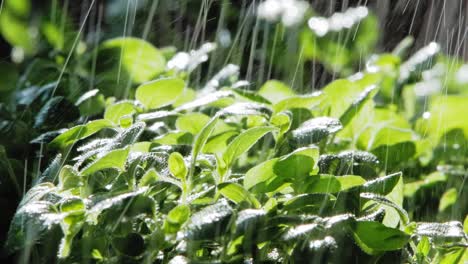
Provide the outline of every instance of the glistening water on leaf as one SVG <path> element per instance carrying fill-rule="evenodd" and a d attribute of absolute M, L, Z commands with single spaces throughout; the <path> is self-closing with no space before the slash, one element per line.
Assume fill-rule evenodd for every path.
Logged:
<path fill-rule="evenodd" d="M 468 90 L 465 31 L 462 0 L 435 1 L 430 5 L 408 1 L 353 2 L 286 0 L 239 1 L 58 1 L 4 0 L 0 5 L 0 112 L 0 240 L 5 250 L 0 252 L 0 263 L 348 263 L 461 263 L 467 258 L 468 124 L 465 114 Z M 408 27 L 399 24 L 411 17 Z"/>

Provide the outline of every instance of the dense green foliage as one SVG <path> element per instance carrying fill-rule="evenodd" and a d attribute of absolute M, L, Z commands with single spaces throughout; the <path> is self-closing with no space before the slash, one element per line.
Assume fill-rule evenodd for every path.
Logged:
<path fill-rule="evenodd" d="M 357 39 L 342 42 L 336 35 L 353 29 L 335 28 L 336 32 L 316 32 L 311 25 L 300 28 L 296 43 L 305 51 L 301 63 L 314 59 L 341 76 L 318 91 L 302 94 L 277 79 L 268 81 L 256 89 L 241 78 L 237 66 L 228 64 L 202 85 L 194 81 L 191 74 L 214 48 L 211 42 L 187 53 L 158 48 L 139 38 L 116 38 L 104 41 L 94 50 L 75 50 L 69 63 L 60 53 L 52 60 L 36 59 L 20 74 L 3 75 L 0 131 L 6 136 L 0 138 L 1 191 L 22 199 L 11 222 L 5 246 L 8 252 L 36 263 L 121 263 L 256 262 L 283 263 L 366 262 L 457 263 L 466 258 L 468 198 L 466 181 L 468 162 L 468 121 L 464 116 L 468 101 L 467 65 L 439 54 L 439 47 L 434 42 L 409 57 L 404 43 L 391 53 L 369 55 L 377 39 L 372 30 L 377 27 L 374 16 L 367 14 L 352 22 Z M 41 160 L 33 168 L 23 167 L 20 151 L 31 145 L 39 149 L 37 158 L 53 156 L 47 168 L 41 172 Z M 352 74 L 360 57 L 367 59 L 361 72 Z M 65 47 L 49 38 L 47 42 L 59 51 Z M 94 60 L 96 74 L 86 71 L 86 65 Z M 96 89 L 82 87 L 92 77 Z M 282 61 L 276 50 L 269 53 L 274 60 Z M 3 69 L 15 71 L 12 65 L 0 65 Z M 63 63 L 68 63 L 68 69 L 62 72 Z M 29 181 L 29 192 L 22 191 Z M 276 30 L 286 30 L 279 23 Z"/>

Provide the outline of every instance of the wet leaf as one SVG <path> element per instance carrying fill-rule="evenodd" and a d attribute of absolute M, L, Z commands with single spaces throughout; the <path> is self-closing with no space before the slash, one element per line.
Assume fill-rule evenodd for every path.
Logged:
<path fill-rule="evenodd" d="M 215 204 L 208 206 L 193 214 L 189 222 L 186 230 L 185 235 L 189 240 L 196 240 L 209 239 L 217 237 L 224 234 L 224 233 L 227 228 L 227 223 L 230 217 L 233 212 L 233 210 L 225 200 L 221 200 Z"/>
<path fill-rule="evenodd" d="M 452 222 L 440 223 L 417 223 L 417 227 L 414 233 L 419 236 L 425 236 L 436 239 L 467 239 L 467 235 L 464 232 L 463 227 L 461 223 L 457 221 L 450 221 Z"/>
<path fill-rule="evenodd" d="M 270 132 L 276 131 L 274 127 L 255 127 L 250 129 L 249 129 L 242 133 L 231 141 L 223 155 L 223 160 L 227 167 L 229 168 L 236 159 L 241 155 L 246 152 L 265 135 Z"/>
<path fill-rule="evenodd" d="M 340 130 L 342 126 L 339 120 L 337 119 L 326 117 L 317 117 L 307 121 L 302 124 L 296 129 L 292 131 L 292 138 L 296 144 L 302 146 L 307 145 L 312 143 L 316 143 L 330 135 L 334 134 Z"/>
<path fill-rule="evenodd" d="M 329 209 L 335 199 L 333 195 L 322 193 L 310 193 L 308 194 L 304 194 L 293 197 L 287 200 L 284 204 L 283 209 L 289 213 L 304 213 L 319 214 L 325 210 Z"/>
<path fill-rule="evenodd" d="M 285 84 L 279 81 L 275 80 L 270 80 L 263 84 L 263 85 L 258 92 L 258 94 L 269 100 L 271 102 L 275 104 L 287 98 L 292 97 L 296 95 L 294 91 L 289 87 Z M 276 111 L 279 112 L 281 111 Z"/>
<path fill-rule="evenodd" d="M 126 147 L 128 148 L 113 150 L 106 154 L 89 165 L 80 172 L 81 175 L 89 175 L 94 173 L 100 170 L 112 168 L 120 171 L 124 170 L 125 163 L 129 152 L 130 147 Z"/>
<path fill-rule="evenodd" d="M 238 204 L 244 201 L 248 203 L 254 207 L 255 208 L 259 208 L 260 204 L 256 198 L 250 193 L 241 186 L 237 184 L 233 183 L 221 183 L 218 187 L 219 192 L 226 198 Z"/>
<path fill-rule="evenodd" d="M 68 146 L 74 143 L 79 140 L 87 137 L 105 128 L 110 128 L 114 125 L 108 120 L 101 119 L 92 121 L 84 125 L 79 125 L 71 128 L 60 135 L 50 142 L 49 145 L 54 148 L 63 148 Z"/>
<path fill-rule="evenodd" d="M 185 87 L 185 83 L 183 80 L 176 78 L 166 78 L 148 82 L 143 84 L 138 87 L 135 94 L 136 99 L 142 103 L 146 108 L 151 109 L 156 109 L 173 103 L 177 98 L 183 91 Z"/>
<path fill-rule="evenodd" d="M 285 156 L 265 161 L 247 171 L 244 180 L 244 187 L 254 193 L 262 193 L 273 192 L 282 186 L 287 183 L 291 183 L 295 181 L 300 182 L 300 180 L 307 176 L 314 171 L 316 171 L 316 164 L 318 160 L 318 148 L 314 147 L 310 147 L 308 148 L 301 148 Z"/>
<path fill-rule="evenodd" d="M 189 219 L 190 215 L 190 209 L 188 205 L 185 205 L 181 204 L 172 209 L 167 215 L 167 217 L 165 223 L 165 228 L 166 232 L 170 233 L 174 233 L 178 231 L 185 222 Z"/>
<path fill-rule="evenodd" d="M 287 98 L 278 102 L 273 105 L 273 109 L 275 113 L 277 113 L 288 110 L 294 108 L 299 108 L 312 109 L 319 105 L 322 100 L 323 100 L 322 93 L 320 92 L 316 92 L 309 95 L 296 96 Z"/>
<path fill-rule="evenodd" d="M 147 42 L 141 39 L 127 37 L 125 38 L 118 38 L 107 40 L 100 45 L 97 59 L 98 63 L 97 68 L 99 74 L 103 74 L 110 79 L 118 79 L 119 68 L 120 66 L 121 80 L 122 83 L 126 83 L 130 80 L 135 83 L 142 83 L 152 79 L 165 70 L 166 61 L 160 51 Z"/>
<path fill-rule="evenodd" d="M 381 253 L 385 251 L 391 251 L 400 249 L 406 244 L 410 237 L 409 235 L 397 229 L 387 227 L 382 224 L 377 222 L 367 221 L 358 221 L 353 228 L 353 236 L 356 242 L 362 250 L 369 254 L 375 255 Z"/>
<path fill-rule="evenodd" d="M 376 193 L 374 194 L 386 195 L 391 192 L 400 180 L 402 176 L 402 172 L 398 173 L 397 173 L 377 178 L 377 179 L 370 181 L 366 182 L 365 184 L 360 187 L 360 191 L 363 192 Z"/>
<path fill-rule="evenodd" d="M 194 135 L 197 135 L 205 125 L 209 122 L 211 118 L 209 116 L 199 113 L 187 113 L 187 114 L 180 116 L 176 121 L 176 127 L 178 130 L 185 131 L 189 132 Z"/>
<path fill-rule="evenodd" d="M 217 91 L 196 99 L 192 101 L 181 105 L 176 108 L 175 111 L 181 111 L 188 110 L 204 106 L 207 106 L 223 100 L 230 99 L 232 100 L 235 96 L 234 92 L 228 91 Z"/>
<path fill-rule="evenodd" d="M 367 101 L 372 100 L 373 97 L 377 94 L 378 90 L 376 86 L 370 86 L 367 88 L 361 93 L 359 95 L 352 103 L 348 109 L 341 115 L 339 119 L 343 126 L 344 126 L 348 125 L 355 116 L 359 114 L 361 110 Z"/>
<path fill-rule="evenodd" d="M 136 112 L 135 111 L 135 107 L 133 103 L 129 101 L 122 101 L 111 105 L 107 107 L 106 108 L 104 115 L 104 119 L 108 120 L 114 123 L 115 124 L 120 124 L 120 119 L 125 116 L 131 115 Z"/>
<path fill-rule="evenodd" d="M 174 152 L 172 153 L 171 153 L 168 160 L 168 164 L 169 170 L 173 176 L 182 180 L 185 180 L 186 177 L 188 172 L 183 156 L 179 153 L 178 152 Z"/>

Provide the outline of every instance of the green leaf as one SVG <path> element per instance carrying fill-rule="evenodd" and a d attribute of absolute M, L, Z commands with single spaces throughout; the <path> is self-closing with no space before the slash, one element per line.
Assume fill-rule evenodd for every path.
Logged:
<path fill-rule="evenodd" d="M 153 143 L 146 141 L 140 141 L 142 142 L 137 142 L 132 145 L 130 151 L 132 153 L 137 152 L 148 153 L 150 151 L 151 145 Z"/>
<path fill-rule="evenodd" d="M 297 187 L 295 187 L 296 191 L 301 190 L 300 192 L 311 193 L 336 193 L 342 190 L 339 178 L 333 175 L 315 175 L 308 177 L 303 181 L 298 182 Z"/>
<path fill-rule="evenodd" d="M 62 190 L 66 190 L 80 187 L 83 185 L 82 181 L 82 177 L 80 177 L 78 171 L 77 171 L 72 167 L 68 165 L 66 165 L 60 170 L 59 179 L 59 183 L 58 187 Z"/>
<path fill-rule="evenodd" d="M 164 228 L 167 233 L 176 233 L 185 222 L 189 219 L 190 215 L 190 209 L 188 205 L 181 204 L 172 209 L 168 214 L 166 220 L 164 224 Z"/>
<path fill-rule="evenodd" d="M 340 116 L 340 121 L 344 127 L 345 126 L 348 125 L 355 116 L 358 115 L 361 110 L 367 101 L 372 100 L 372 98 L 376 95 L 378 91 L 377 86 L 372 85 L 367 88 L 361 93 L 359 95 L 352 103 L 348 109 Z"/>
<path fill-rule="evenodd" d="M 218 189 L 221 194 L 228 199 L 238 204 L 244 201 L 250 204 L 255 208 L 260 208 L 260 204 L 256 198 L 250 193 L 241 186 L 235 183 L 222 183 L 218 185 Z"/>
<path fill-rule="evenodd" d="M 97 70 L 98 74 L 105 74 L 108 79 L 117 79 L 119 76 L 121 82 L 126 84 L 128 79 L 135 83 L 142 83 L 152 79 L 165 70 L 166 62 L 164 57 L 161 52 L 148 42 L 142 39 L 127 37 L 125 38 L 116 38 L 105 41 L 100 45 L 98 54 L 97 63 L 98 61 Z"/>
<path fill-rule="evenodd" d="M 151 112 L 147 113 L 140 114 L 137 116 L 137 120 L 142 121 L 151 121 L 155 120 L 168 118 L 173 116 L 177 116 L 179 115 L 177 112 L 173 111 L 160 110 L 160 111 Z"/>
<path fill-rule="evenodd" d="M 299 148 L 288 155 L 272 159 L 259 164 L 247 171 L 244 180 L 244 187 L 254 193 L 265 193 L 275 191 L 286 183 L 299 182 L 305 177 L 308 177 L 310 173 L 317 171 L 317 165 L 319 154 L 318 147 Z"/>
<path fill-rule="evenodd" d="M 224 235 L 228 227 L 228 223 L 231 216 L 234 210 L 229 205 L 226 200 L 223 199 L 215 204 L 208 206 L 193 214 L 188 224 L 185 233 L 185 237 L 190 241 L 197 240 L 201 240 L 212 239 Z"/>
<path fill-rule="evenodd" d="M 236 227 L 236 232 L 235 230 L 236 235 L 244 235 L 248 239 L 255 235 L 258 229 L 263 228 L 265 224 L 265 220 L 267 219 L 266 212 L 261 209 L 246 209 L 239 212 L 235 223 Z"/>
<path fill-rule="evenodd" d="M 126 101 L 122 101 L 111 105 L 107 107 L 106 108 L 104 115 L 104 119 L 108 120 L 114 123 L 115 124 L 119 124 L 122 117 L 135 113 L 135 107 L 133 103 L 134 102 Z"/>
<path fill-rule="evenodd" d="M 464 231 L 463 226 L 460 222 L 456 221 L 450 221 L 452 222 L 440 223 L 418 223 L 414 234 L 420 236 L 425 236 L 436 239 L 447 239 L 458 240 L 467 239 L 467 236 Z"/>
<path fill-rule="evenodd" d="M 138 186 L 138 187 L 149 186 L 150 186 L 156 183 L 159 179 L 160 178 L 158 174 L 154 168 L 153 168 L 149 170 L 145 172 L 145 173 L 141 178 L 139 181 Z"/>
<path fill-rule="evenodd" d="M 121 205 L 125 201 L 132 198 L 139 196 L 147 191 L 148 189 L 146 186 L 135 191 L 123 193 L 117 195 L 112 193 L 109 195 L 114 195 L 107 198 L 100 200 L 91 206 L 86 212 L 86 221 L 92 225 L 98 225 L 98 217 L 105 211 L 116 206 Z"/>
<path fill-rule="evenodd" d="M 342 126 L 339 120 L 337 119 L 326 117 L 317 117 L 307 121 L 302 124 L 296 129 L 291 132 L 292 138 L 295 143 L 301 146 L 307 145 L 318 142 L 323 139 L 330 135 L 335 133 L 342 129 Z"/>
<path fill-rule="evenodd" d="M 176 152 L 172 152 L 174 153 L 171 153 L 168 160 L 168 164 L 169 170 L 173 176 L 182 180 L 185 180 L 188 171 L 183 157 L 180 153 Z"/>
<path fill-rule="evenodd" d="M 444 249 L 440 250 L 440 252 L 437 257 L 438 258 L 435 258 L 433 263 L 446 264 L 459 263 L 466 262 L 467 257 L 467 253 L 465 252 L 468 252 L 465 247 L 457 248 L 459 247 L 453 247 L 455 248 Z"/>
<path fill-rule="evenodd" d="M 215 115 L 203 128 L 197 136 L 194 141 L 191 156 L 192 157 L 191 162 L 190 171 L 191 175 L 193 175 L 193 171 L 198 154 L 200 153 L 207 141 L 214 129 L 219 118 L 219 115 Z"/>
<path fill-rule="evenodd" d="M 450 188 L 443 194 L 440 200 L 438 209 L 440 213 L 441 212 L 442 212 L 449 207 L 456 203 L 456 202 L 458 198 L 458 192 L 456 188 Z"/>
<path fill-rule="evenodd" d="M 270 132 L 277 130 L 273 127 L 266 126 L 264 127 L 256 127 L 249 129 L 242 133 L 238 136 L 228 145 L 226 150 L 223 155 L 223 160 L 227 167 L 229 168 L 236 159 L 241 155 L 246 152 L 257 142 L 265 135 Z"/>
<path fill-rule="evenodd" d="M 320 104 L 320 103 L 323 99 L 322 94 L 321 92 L 316 92 L 309 95 L 304 95 L 291 97 L 280 101 L 273 105 L 273 107 L 274 113 L 278 113 L 284 111 L 294 108 L 299 108 L 312 109 Z"/>
<path fill-rule="evenodd" d="M 16 212 L 11 221 L 5 248 L 10 252 L 14 252 L 20 249 L 32 246 L 40 239 L 42 235 L 46 234 L 48 230 L 59 223 L 61 219 L 60 215 L 56 214 L 53 207 L 55 205 L 51 202 L 52 198 L 55 194 L 56 189 L 51 183 L 37 184 L 27 192 L 20 203 Z"/>
<path fill-rule="evenodd" d="M 381 166 L 388 168 L 396 167 L 399 163 L 408 161 L 413 157 L 416 152 L 415 138 L 416 139 L 415 133 L 411 130 L 411 126 L 406 119 L 395 111 L 388 109 L 374 109 L 374 114 L 373 119 L 369 122 L 367 127 L 358 138 L 358 146 L 363 149 L 370 151 L 378 157 L 381 162 Z"/>
<path fill-rule="evenodd" d="M 287 200 L 284 204 L 283 209 L 290 214 L 295 213 L 303 213 L 320 214 L 330 208 L 335 200 L 335 197 L 332 195 L 324 193 L 309 193 L 307 194 L 302 194 L 291 198 Z"/>
<path fill-rule="evenodd" d="M 143 84 L 138 87 L 135 94 L 136 99 L 142 103 L 146 108 L 150 109 L 154 109 L 162 107 L 168 105 L 172 104 L 183 91 L 185 87 L 185 83 L 182 79 L 174 78 L 165 78 L 149 82 Z"/>
<path fill-rule="evenodd" d="M 153 142 L 156 143 L 163 145 L 190 145 L 193 141 L 193 135 L 187 132 L 179 131 L 170 131 L 154 139 Z"/>
<path fill-rule="evenodd" d="M 60 211 L 62 212 L 66 212 L 85 211 L 86 207 L 82 199 L 74 197 L 72 197 L 66 199 L 60 203 Z"/>
<path fill-rule="evenodd" d="M 280 113 L 273 115 L 271 118 L 270 123 L 278 128 L 281 135 L 284 134 L 290 129 L 291 125 L 291 117 L 289 114 L 285 113 Z"/>
<path fill-rule="evenodd" d="M 233 88 L 230 90 L 237 94 L 240 98 L 245 99 L 252 102 L 266 104 L 271 104 L 271 102 L 256 92 L 255 91 L 247 90 L 243 87 L 235 87 L 237 88 Z"/>
<path fill-rule="evenodd" d="M 192 101 L 196 98 L 196 92 L 192 89 L 188 87 L 186 87 L 182 93 L 173 103 L 172 105 L 175 107 L 179 107 L 184 104 L 188 103 Z"/>
<path fill-rule="evenodd" d="M 184 223 L 189 219 L 190 215 L 190 209 L 188 205 L 178 205 L 169 212 L 167 216 L 167 221 L 171 223 L 176 224 L 182 225 Z"/>
<path fill-rule="evenodd" d="M 361 192 L 366 192 L 378 194 L 382 195 L 386 195 L 390 193 L 401 179 L 403 173 L 399 172 L 386 176 L 377 178 L 377 179 L 370 181 L 369 181 L 360 187 L 359 187 Z"/>
<path fill-rule="evenodd" d="M 94 162 L 89 165 L 80 172 L 81 175 L 89 175 L 94 173 L 100 170 L 112 168 L 120 171 L 124 170 L 127 157 L 129 153 L 130 147 L 125 147 L 127 148 L 114 150 L 109 152 L 98 159 Z"/>
<path fill-rule="evenodd" d="M 98 89 L 93 89 L 83 94 L 76 100 L 75 105 L 78 106 L 80 112 L 82 116 L 95 116 L 101 114 L 104 110 L 106 106 L 104 95 L 100 93 Z"/>
<path fill-rule="evenodd" d="M 459 129 L 463 130 L 465 137 L 468 137 L 468 123 L 465 118 L 460 117 L 460 109 L 466 109 L 466 103 L 468 99 L 468 96 L 446 95 L 439 96 L 435 96 L 431 98 L 428 111 L 427 118 L 422 119 L 421 132 L 428 135 L 435 145 L 440 141 L 444 140 L 443 135 L 454 129 Z"/>
<path fill-rule="evenodd" d="M 337 180 L 340 182 L 341 190 L 346 190 L 354 187 L 363 185 L 363 184 L 367 182 L 361 177 L 360 176 L 348 175 L 343 175 L 345 176 L 341 176 L 337 177 Z"/>
<path fill-rule="evenodd" d="M 81 139 L 83 139 L 105 128 L 110 128 L 114 126 L 110 121 L 102 119 L 91 121 L 84 125 L 79 125 L 71 128 L 60 135 L 53 140 L 49 143 L 50 147 L 55 148 L 64 148 L 71 144 L 72 144 Z"/>
<path fill-rule="evenodd" d="M 223 109 L 220 113 L 220 114 L 225 115 L 235 115 L 233 116 L 239 115 L 243 116 L 244 115 L 255 115 L 269 117 L 271 113 L 271 110 L 267 105 L 255 103 L 249 103 L 242 102 L 238 103 L 235 103 Z"/>
<path fill-rule="evenodd" d="M 368 221 L 359 221 L 354 224 L 353 230 L 353 236 L 356 242 L 362 250 L 369 254 L 374 255 L 380 254 L 386 251 L 392 251 L 400 249 L 407 243 L 410 237 L 409 235 L 397 229 L 387 227 L 382 224 L 378 222 Z"/>
<path fill-rule="evenodd" d="M 430 251 L 431 247 L 430 241 L 429 241 L 428 237 L 423 236 L 417 246 L 417 254 L 421 255 L 423 257 L 427 257 Z"/>
<path fill-rule="evenodd" d="M 393 49 L 392 54 L 393 54 L 401 58 L 406 57 L 410 49 L 414 43 L 414 39 L 412 36 L 408 36 L 406 37 L 398 43 L 398 45 Z"/>
<path fill-rule="evenodd" d="M 187 114 L 180 116 L 176 121 L 176 128 L 179 130 L 188 132 L 194 135 L 197 135 L 202 129 L 210 120 L 211 118 L 208 116 L 204 114 L 200 113 L 187 113 Z"/>
<path fill-rule="evenodd" d="M 463 226 L 464 228 L 465 233 L 468 233 L 468 215 L 467 215 L 464 220 Z"/>
<path fill-rule="evenodd" d="M 211 105 L 222 102 L 223 101 L 228 101 L 232 103 L 234 101 L 235 95 L 233 92 L 229 91 L 217 91 L 215 92 L 210 94 L 196 99 L 179 106 L 174 110 L 178 112 L 200 107 L 205 106 Z"/>
<path fill-rule="evenodd" d="M 364 89 L 366 87 L 361 87 L 355 83 L 349 80 L 345 79 L 340 79 L 330 83 L 322 89 L 325 97 L 320 106 L 325 110 L 329 110 L 328 116 L 338 118 L 345 112 Z"/>
<path fill-rule="evenodd" d="M 0 31 L 3 37 L 11 46 L 19 48 L 27 54 L 32 54 L 38 48 L 34 46 L 37 42 L 37 38 L 32 34 L 29 31 L 31 28 L 29 24 L 30 9 L 31 5 L 28 0 L 10 0 L 5 2 L 5 6 L 2 10 L 2 13 L 0 17 Z"/>
<path fill-rule="evenodd" d="M 376 202 L 390 207 L 396 210 L 398 214 L 404 225 L 410 224 L 409 223 L 409 217 L 407 212 L 399 205 L 383 196 L 377 194 L 369 193 L 361 193 L 360 196 L 362 198 L 368 199 Z M 385 218 L 383 223 L 385 224 Z M 398 225 L 398 220 L 397 223 Z"/>
<path fill-rule="evenodd" d="M 277 103 L 282 100 L 290 97 L 295 96 L 295 92 L 289 87 L 283 83 L 279 81 L 275 80 L 269 80 L 262 86 L 258 92 L 258 94 L 269 100 L 271 102 L 276 104 Z"/>
<path fill-rule="evenodd" d="M 228 141 L 235 136 L 239 134 L 240 133 L 235 130 L 230 130 L 232 131 L 227 131 L 214 136 L 210 138 L 203 148 L 203 153 L 207 153 L 216 154 L 220 156 L 225 152 L 228 144 Z"/>
<path fill-rule="evenodd" d="M 342 175 L 349 174 L 360 175 L 364 177 L 372 177 L 376 176 L 375 168 L 377 164 L 379 164 L 377 157 L 370 153 L 362 151 L 341 151 L 338 155 L 330 154 L 325 154 L 320 156 L 319 165 L 321 174 L 325 174 Z"/>

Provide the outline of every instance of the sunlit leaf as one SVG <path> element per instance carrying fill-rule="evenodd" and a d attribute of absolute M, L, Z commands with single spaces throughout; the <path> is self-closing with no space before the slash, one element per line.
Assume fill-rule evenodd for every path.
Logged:
<path fill-rule="evenodd" d="M 168 165 L 169 169 L 172 174 L 173 175 L 178 178 L 184 180 L 187 175 L 188 170 L 187 169 L 183 156 L 179 153 L 177 152 L 173 152 L 169 157 L 168 161 Z"/>
<path fill-rule="evenodd" d="M 106 110 L 104 114 L 104 119 L 108 120 L 116 124 L 119 124 L 120 119 L 125 116 L 133 114 L 135 111 L 135 107 L 133 103 L 129 101 L 123 101 L 111 105 L 107 107 L 106 106 Z"/>
<path fill-rule="evenodd" d="M 130 80 L 135 83 L 142 83 L 152 79 L 164 71 L 166 62 L 161 52 L 149 43 L 142 39 L 126 37 L 127 38 L 117 38 L 108 40 L 102 43 L 99 47 L 97 60 L 98 64 L 97 68 L 99 73 L 105 74 L 107 78 L 111 78 L 117 81 L 120 76 L 122 84 Z"/>
<path fill-rule="evenodd" d="M 87 137 L 105 128 L 110 128 L 114 126 L 110 121 L 101 119 L 102 120 L 97 120 L 91 121 L 84 125 L 79 125 L 69 129 L 57 137 L 51 142 L 48 144 L 52 147 L 57 148 L 63 148 L 69 145 L 74 143 L 79 140 Z"/>
<path fill-rule="evenodd" d="M 385 226 L 378 222 L 366 221 L 362 222 L 358 221 L 355 225 L 353 229 L 353 236 L 356 242 L 366 253 L 374 255 L 375 254 L 379 254 L 385 251 L 391 251 L 400 249 L 406 244 L 410 237 L 409 235 L 397 229 L 390 228 Z"/>
<path fill-rule="evenodd" d="M 123 149 L 119 149 L 111 151 L 83 169 L 79 174 L 85 175 L 89 175 L 94 173 L 100 170 L 112 168 L 114 169 L 123 170 L 125 165 L 126 160 L 129 153 L 129 147 Z"/>
<path fill-rule="evenodd" d="M 266 134 L 275 130 L 275 127 L 254 127 L 242 133 L 238 136 L 228 145 L 226 150 L 223 155 L 223 160 L 225 164 L 229 167 L 239 156 L 247 151 Z"/>
<path fill-rule="evenodd" d="M 225 197 L 230 200 L 236 203 L 241 203 L 239 202 L 245 201 L 247 202 L 256 208 L 260 208 L 260 204 L 256 198 L 241 186 L 237 184 L 233 183 L 223 183 L 218 186 L 218 188 L 219 192 Z"/>
<path fill-rule="evenodd" d="M 268 81 L 264 84 L 263 85 L 258 92 L 258 94 L 264 97 L 270 101 L 271 102 L 276 104 L 277 103 L 285 99 L 296 95 L 294 91 L 289 87 L 285 84 L 279 81 L 275 80 L 272 80 Z M 281 111 L 276 111 L 279 112 Z"/>
<path fill-rule="evenodd" d="M 162 107 L 173 103 L 182 92 L 185 87 L 185 83 L 183 80 L 176 78 L 166 78 L 148 82 L 143 84 L 138 87 L 135 94 L 136 99 L 140 101 L 143 105 L 149 109 L 154 109 Z"/>

